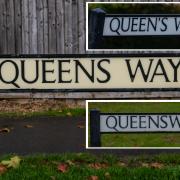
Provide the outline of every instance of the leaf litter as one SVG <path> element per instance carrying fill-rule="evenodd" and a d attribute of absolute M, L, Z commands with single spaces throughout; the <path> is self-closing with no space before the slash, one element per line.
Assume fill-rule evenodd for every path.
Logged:
<path fill-rule="evenodd" d="M 0 163 L 0 175 L 6 172 L 7 170 L 6 166 Z"/>
<path fill-rule="evenodd" d="M 15 156 L 11 158 L 9 159 L 11 160 L 3 160 L 2 159 L 1 164 L 7 167 L 8 168 L 18 168 L 20 164 L 21 159 L 20 158 L 19 156 Z"/>
<path fill-rule="evenodd" d="M 11 131 L 10 128 L 0 128 L 0 133 L 9 133 Z"/>
<path fill-rule="evenodd" d="M 59 171 L 63 173 L 66 173 L 69 169 L 69 168 L 68 164 L 64 163 L 60 163 L 60 165 L 59 163 L 57 167 L 58 171 Z"/>

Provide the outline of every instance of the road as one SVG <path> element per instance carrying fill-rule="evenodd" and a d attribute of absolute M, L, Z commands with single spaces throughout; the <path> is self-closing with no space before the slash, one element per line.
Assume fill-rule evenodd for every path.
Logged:
<path fill-rule="evenodd" d="M 107 153 L 112 153 L 122 155 L 127 155 L 150 154 L 155 154 L 165 152 L 180 152 L 178 149 L 172 150 L 159 150 L 155 149 L 151 150 L 132 150 L 128 149 L 120 150 L 89 150 L 85 149 L 85 117 L 31 117 L 21 118 L 23 117 L 17 118 L 7 118 L 0 117 L 0 129 L 5 128 L 11 129 L 9 133 L 0 133 L 0 154 L 17 153 L 15 154 L 23 155 L 39 153 L 53 153 L 76 152 L 91 152 L 96 154 Z"/>

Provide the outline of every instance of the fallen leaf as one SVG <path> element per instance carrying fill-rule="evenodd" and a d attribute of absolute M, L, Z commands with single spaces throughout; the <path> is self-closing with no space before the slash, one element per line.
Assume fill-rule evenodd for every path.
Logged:
<path fill-rule="evenodd" d="M 8 128 L 1 128 L 0 131 L 0 133 L 9 133 L 10 131 L 10 129 Z"/>
<path fill-rule="evenodd" d="M 66 163 L 71 166 L 75 165 L 75 163 L 70 160 L 67 160 Z"/>
<path fill-rule="evenodd" d="M 121 167 L 126 167 L 127 165 L 123 162 L 118 162 L 118 164 L 117 165 Z"/>
<path fill-rule="evenodd" d="M 12 168 L 10 167 L 15 168 L 19 167 L 19 166 L 21 159 L 17 156 L 13 156 L 15 157 L 10 158 L 10 160 L 5 160 L 1 161 L 1 164 L 5 165 L 7 168 Z"/>
<path fill-rule="evenodd" d="M 154 162 L 155 163 L 150 163 L 150 167 L 159 169 L 163 168 L 164 165 L 162 163 Z"/>
<path fill-rule="evenodd" d="M 23 127 L 27 128 L 33 128 L 33 126 L 29 124 L 28 124 Z"/>
<path fill-rule="evenodd" d="M 99 180 L 99 177 L 94 175 L 93 175 L 89 177 L 88 180 Z"/>
<path fill-rule="evenodd" d="M 50 163 L 57 165 L 60 163 L 57 161 L 53 161 Z"/>
<path fill-rule="evenodd" d="M 54 176 L 50 176 L 51 180 L 56 180 L 56 177 Z"/>
<path fill-rule="evenodd" d="M 81 124 L 77 125 L 77 127 L 82 129 L 85 128 L 85 125 L 79 125 Z"/>
<path fill-rule="evenodd" d="M 71 112 L 67 112 L 66 115 L 68 116 L 72 116 Z"/>
<path fill-rule="evenodd" d="M 0 175 L 6 172 L 7 170 L 6 166 L 5 166 L 2 164 L 0 164 Z"/>
<path fill-rule="evenodd" d="M 104 175 L 106 179 L 111 179 L 110 173 L 109 172 L 105 172 L 105 174 Z"/>
<path fill-rule="evenodd" d="M 149 166 L 149 164 L 147 163 L 143 163 L 141 164 L 143 168 L 144 167 L 148 168 Z"/>
<path fill-rule="evenodd" d="M 57 168 L 58 170 L 59 171 L 63 173 L 67 172 L 68 170 L 68 165 L 64 163 L 60 163 Z"/>
<path fill-rule="evenodd" d="M 92 163 L 88 165 L 89 167 L 95 169 L 99 169 L 106 168 L 108 165 L 104 163 Z"/>

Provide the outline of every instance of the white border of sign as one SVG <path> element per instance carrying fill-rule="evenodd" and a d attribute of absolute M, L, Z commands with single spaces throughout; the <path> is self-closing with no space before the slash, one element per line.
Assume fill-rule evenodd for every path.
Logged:
<path fill-rule="evenodd" d="M 102 147 L 104 146 L 100 147 L 89 147 L 88 144 L 88 138 L 89 140 L 88 133 L 88 103 L 91 102 L 122 102 L 120 103 L 125 102 L 153 102 L 180 102 L 180 100 L 86 100 L 86 149 L 180 149 L 180 147 Z"/>
<path fill-rule="evenodd" d="M 111 51 L 135 51 L 133 52 L 139 51 L 143 51 L 141 50 L 145 51 L 150 52 L 148 51 L 153 52 L 159 52 L 157 51 L 162 52 L 162 51 L 171 52 L 179 52 L 180 50 L 180 49 L 88 49 L 88 4 L 113 4 L 117 3 L 126 4 L 180 4 L 180 2 L 86 2 L 86 51 L 92 52 L 93 51 L 97 52 L 102 51 L 108 51 L 106 52 Z"/>

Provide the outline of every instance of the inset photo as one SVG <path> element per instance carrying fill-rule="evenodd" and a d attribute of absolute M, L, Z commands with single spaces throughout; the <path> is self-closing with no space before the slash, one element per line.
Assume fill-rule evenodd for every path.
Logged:
<path fill-rule="evenodd" d="M 139 148 L 161 148 L 165 148 L 169 149 L 173 148 L 180 148 L 180 101 L 162 100 L 107 100 L 86 100 L 86 148 L 113 148 L 128 148 L 132 149 Z"/>
<path fill-rule="evenodd" d="M 164 2 L 158 3 L 147 3 L 149 2 L 143 3 L 134 2 L 129 3 L 125 2 L 86 2 L 86 20 L 87 18 L 86 27 L 87 31 L 86 38 L 86 50 L 138 50 L 136 49 L 143 50 L 149 49 L 154 50 L 165 50 L 169 49 L 178 50 L 180 49 L 180 3 L 169 3 Z"/>

